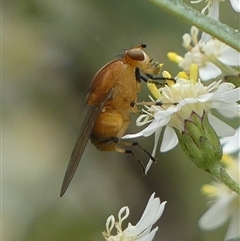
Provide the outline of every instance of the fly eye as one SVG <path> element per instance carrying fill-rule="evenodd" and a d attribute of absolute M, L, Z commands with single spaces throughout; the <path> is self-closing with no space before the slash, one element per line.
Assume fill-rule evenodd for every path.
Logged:
<path fill-rule="evenodd" d="M 145 57 L 143 51 L 140 49 L 131 49 L 127 51 L 126 54 L 127 56 L 133 60 L 139 61 L 143 61 Z"/>

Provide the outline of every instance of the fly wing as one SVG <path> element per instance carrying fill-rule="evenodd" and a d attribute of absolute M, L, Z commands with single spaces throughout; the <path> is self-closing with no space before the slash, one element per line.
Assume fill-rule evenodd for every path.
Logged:
<path fill-rule="evenodd" d="M 99 115 L 106 101 L 112 98 L 113 92 L 113 88 L 111 88 L 106 95 L 103 100 L 99 105 L 94 105 L 90 106 L 87 113 L 85 117 L 76 143 L 73 150 L 63 181 L 60 194 L 60 197 L 62 197 L 66 191 L 75 173 L 83 153 L 87 143 L 89 139 L 92 132 L 92 130 L 97 118 Z"/>

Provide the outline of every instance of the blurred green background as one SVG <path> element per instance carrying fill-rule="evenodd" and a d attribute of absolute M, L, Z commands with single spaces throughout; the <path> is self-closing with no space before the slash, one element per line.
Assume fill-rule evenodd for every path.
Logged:
<path fill-rule="evenodd" d="M 60 199 L 59 194 L 62 181 L 78 132 L 81 118 L 80 107 L 87 92 L 90 81 L 98 69 L 121 53 L 125 49 L 143 42 L 148 45 L 146 52 L 156 61 L 165 63 L 164 68 L 176 74 L 178 67 L 166 59 L 167 51 L 175 51 L 181 54 L 185 53 L 181 45 L 182 35 L 190 30 L 190 25 L 174 17 L 158 8 L 150 2 L 141 0 L 120 1 L 112 0 L 71 0 L 67 1 L 59 0 L 15 0 L 2 2 L 2 77 L 3 121 L 2 146 L 3 150 L 2 175 L 2 199 L 3 241 L 66 241 L 103 240 L 101 232 L 105 230 L 106 219 L 111 214 L 116 215 L 122 206 L 128 205 L 131 212 L 128 221 L 134 224 L 138 221 L 152 192 L 163 201 L 167 200 L 165 211 L 157 224 L 159 228 L 155 240 L 181 240 L 190 241 L 223 240 L 227 225 L 218 230 L 203 233 L 199 228 L 197 222 L 206 209 L 205 199 L 200 192 L 200 187 L 211 180 L 210 176 L 197 168 L 186 158 L 178 146 L 167 153 L 157 154 L 158 163 L 153 165 L 146 177 L 142 176 L 141 167 L 132 156 L 116 153 L 100 153 L 89 141 L 76 174 L 66 194 Z M 227 2 L 222 5 L 221 20 L 237 29 L 239 20 Z M 146 139 L 142 138 L 138 140 L 148 151 L 152 149 L 153 137 Z M 144 83 L 138 100 L 147 100 L 148 91 Z M 133 133 L 141 129 L 134 127 L 134 120 L 132 125 L 127 133 Z M 229 22 L 230 13 L 234 22 Z M 149 159 L 140 153 L 145 161 Z M 194 6 L 201 9 L 204 5 Z"/>

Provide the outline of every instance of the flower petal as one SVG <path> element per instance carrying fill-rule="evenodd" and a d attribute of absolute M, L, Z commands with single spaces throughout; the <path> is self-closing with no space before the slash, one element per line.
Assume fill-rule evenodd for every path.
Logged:
<path fill-rule="evenodd" d="M 199 72 L 200 78 L 204 81 L 209 80 L 215 78 L 221 74 L 221 71 L 217 66 L 210 62 L 205 62 L 207 63 L 204 66 L 200 66 L 199 68 Z"/>
<path fill-rule="evenodd" d="M 171 107 L 166 110 L 160 110 L 155 113 L 154 118 L 158 120 L 164 118 L 170 118 L 169 116 L 173 113 L 174 113 L 178 110 L 170 110 Z"/>
<path fill-rule="evenodd" d="M 234 66 L 238 66 L 239 64 L 240 57 L 240 53 L 234 49 L 226 45 L 225 45 L 221 52 L 220 56 L 217 57 L 221 62 L 227 65 Z"/>
<path fill-rule="evenodd" d="M 232 238 L 239 237 L 240 237 L 239 219 L 240 215 L 240 210 L 238 209 L 237 211 L 233 213 L 229 224 L 229 228 L 228 228 L 226 236 L 224 240 L 228 240 Z"/>
<path fill-rule="evenodd" d="M 203 103 L 208 101 L 212 98 L 213 94 L 214 93 L 207 93 L 205 94 L 204 94 L 200 96 L 197 98 L 196 98 L 198 101 Z"/>
<path fill-rule="evenodd" d="M 240 109 L 240 106 L 236 103 L 228 103 L 220 101 L 218 102 L 212 102 L 211 105 L 211 109 L 218 109 L 216 110 L 224 116 L 230 118 L 236 117 L 237 116 Z"/>
<path fill-rule="evenodd" d="M 142 216 L 138 223 L 136 224 L 137 230 L 138 228 L 139 233 L 143 232 L 144 230 L 152 226 L 161 216 L 165 206 L 166 202 L 160 203 L 160 199 L 158 198 L 154 198 L 155 193 L 153 193 L 150 198 Z"/>
<path fill-rule="evenodd" d="M 212 126 L 216 132 L 218 136 L 223 137 L 229 136 L 233 136 L 235 132 L 235 129 L 228 125 L 227 124 L 216 117 L 209 113 L 208 115 L 209 121 Z"/>
<path fill-rule="evenodd" d="M 239 0 L 230 0 L 232 7 L 236 12 L 240 12 L 240 4 Z"/>
<path fill-rule="evenodd" d="M 143 130 L 139 132 L 134 134 L 129 134 L 125 135 L 122 137 L 120 138 L 123 139 L 129 139 L 136 138 L 142 136 L 143 136 Z"/>
<path fill-rule="evenodd" d="M 234 89 L 234 84 L 233 86 L 231 85 L 230 84 L 229 89 L 231 88 L 233 90 L 229 90 L 224 93 L 221 98 L 221 100 L 224 100 L 230 102 L 235 102 L 239 100 L 240 98 L 240 89 L 239 87 Z"/>
<path fill-rule="evenodd" d="M 181 109 L 181 107 L 182 107 L 189 104 L 197 103 L 197 99 L 195 98 L 183 98 L 185 99 L 180 100 L 178 106 L 177 104 L 176 109 L 177 111 Z"/>
<path fill-rule="evenodd" d="M 136 225 L 140 224 L 147 214 L 151 208 L 151 206 L 155 197 L 155 191 L 150 197 L 146 207 L 140 220 L 139 221 Z"/>
<path fill-rule="evenodd" d="M 136 226 L 130 224 L 132 223 L 128 223 L 128 227 L 123 231 L 123 236 L 126 237 L 134 237 L 134 239 L 137 238 L 138 232 L 137 228 L 136 227 Z"/>
<path fill-rule="evenodd" d="M 146 235 L 142 236 L 136 240 L 140 241 L 152 241 L 158 229 L 158 227 L 155 227 L 151 232 Z"/>
<path fill-rule="evenodd" d="M 233 84 L 229 83 L 222 83 L 218 88 L 216 91 L 213 95 L 212 99 L 225 101 L 229 102 L 231 101 L 235 101 L 239 99 L 239 90 L 237 90 L 238 88 L 233 91 L 233 90 L 235 86 Z M 231 94 L 227 93 L 230 92 Z"/>
<path fill-rule="evenodd" d="M 151 155 L 154 157 L 155 157 L 156 153 L 156 151 L 158 144 L 159 139 L 162 129 L 163 128 L 158 128 L 160 129 L 156 130 L 154 137 L 154 145 L 153 150 Z M 152 158 L 151 160 L 150 158 L 145 169 L 145 173 L 146 175 L 151 166 L 153 162 Z"/>
<path fill-rule="evenodd" d="M 154 120 L 148 127 L 143 130 L 143 136 L 146 137 L 147 137 L 153 134 L 155 131 L 163 126 L 164 126 L 169 122 L 170 118 L 169 115 L 168 117 L 157 120 Z"/>
<path fill-rule="evenodd" d="M 154 138 L 155 136 L 154 140 L 154 147 L 152 152 L 152 156 L 155 156 L 156 155 L 156 151 L 159 139 L 162 129 L 163 128 L 159 128 L 155 133 L 155 134 Z"/>
<path fill-rule="evenodd" d="M 214 19 L 215 20 L 219 21 L 219 3 L 220 5 L 219 1 L 212 1 L 211 6 L 209 9 L 208 16 Z"/>
<path fill-rule="evenodd" d="M 231 201 L 235 198 L 237 194 L 236 193 L 232 193 L 231 195 L 226 196 L 222 198 L 207 210 L 200 219 L 199 221 L 199 225 L 201 229 L 206 230 L 214 229 L 222 225 L 228 220 L 229 216 L 229 211 L 228 207 Z"/>
<path fill-rule="evenodd" d="M 167 126 L 164 131 L 164 133 L 160 149 L 160 152 L 165 152 L 169 150 L 174 148 L 178 143 L 178 139 L 176 134 L 173 128 Z"/>
<path fill-rule="evenodd" d="M 236 131 L 234 135 L 235 136 L 221 138 L 220 141 L 223 146 L 223 152 L 226 153 L 230 153 L 228 154 L 233 153 L 239 151 L 240 147 L 239 148 L 240 132 L 240 126 Z"/>

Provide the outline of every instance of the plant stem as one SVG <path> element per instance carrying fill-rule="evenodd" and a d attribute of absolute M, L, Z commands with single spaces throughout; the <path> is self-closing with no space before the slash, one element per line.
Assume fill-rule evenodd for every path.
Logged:
<path fill-rule="evenodd" d="M 240 185 L 233 180 L 228 174 L 223 167 L 220 166 L 220 164 L 216 165 L 213 166 L 213 167 L 206 171 L 208 172 L 212 174 L 212 175 L 218 179 L 233 191 L 237 193 L 238 194 L 240 194 Z"/>

